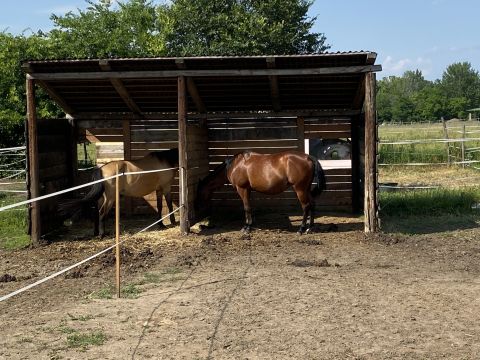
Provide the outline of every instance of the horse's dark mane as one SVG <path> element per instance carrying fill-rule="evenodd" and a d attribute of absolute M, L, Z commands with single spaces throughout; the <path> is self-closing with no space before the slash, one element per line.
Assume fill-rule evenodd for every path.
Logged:
<path fill-rule="evenodd" d="M 169 164 L 173 166 L 178 165 L 179 161 L 179 155 L 178 148 L 173 148 L 173 149 L 161 151 L 152 152 L 151 154 L 156 157 L 160 160 L 166 160 Z"/>
<path fill-rule="evenodd" d="M 235 156 L 227 158 L 211 172 L 203 179 L 200 182 L 204 184 L 208 182 L 217 176 L 219 173 L 224 171 L 229 168 Z"/>

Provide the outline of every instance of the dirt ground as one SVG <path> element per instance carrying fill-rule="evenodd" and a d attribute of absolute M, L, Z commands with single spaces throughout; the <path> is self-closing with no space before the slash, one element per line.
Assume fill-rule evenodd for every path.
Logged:
<path fill-rule="evenodd" d="M 240 221 L 201 231 L 197 228 L 188 237 L 181 237 L 177 228 L 150 232 L 130 237 L 123 247 L 122 286 L 126 291 L 123 298 L 108 298 L 108 292 L 114 283 L 114 255 L 110 253 L 35 288 L 0 303 L 0 359 L 439 359 L 478 359 L 480 352 L 480 235 L 479 227 L 418 235 L 386 234 L 364 235 L 362 219 L 353 217 L 317 217 L 318 226 L 314 234 L 299 236 L 287 217 L 269 214 L 268 219 L 257 219 L 259 226 L 247 239 L 239 231 Z M 61 269 L 110 245 L 112 240 L 76 240 L 69 238 L 39 248 L 0 253 L 0 296 Z"/>

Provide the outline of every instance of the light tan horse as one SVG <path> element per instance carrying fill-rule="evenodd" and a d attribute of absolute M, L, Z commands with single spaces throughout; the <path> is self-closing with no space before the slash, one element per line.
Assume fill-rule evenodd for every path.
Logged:
<path fill-rule="evenodd" d="M 119 173 L 139 172 L 152 170 L 169 169 L 164 171 L 141 174 L 124 175 L 119 178 L 119 190 L 121 195 L 132 197 L 142 197 L 155 191 L 157 196 L 158 217 L 161 218 L 162 208 L 162 195 L 164 195 L 168 206 L 169 212 L 173 211 L 171 192 L 171 185 L 175 176 L 176 169 L 170 169 L 178 166 L 178 148 L 165 151 L 157 152 L 153 152 L 140 159 L 132 161 L 112 161 L 95 170 L 92 180 L 98 180 L 107 178 L 117 173 L 117 165 Z M 103 237 L 105 233 L 105 220 L 115 201 L 116 178 L 113 178 L 93 185 L 91 189 L 83 199 L 76 200 L 72 200 L 62 203 L 59 207 L 60 216 L 71 217 L 80 212 L 88 213 L 93 206 L 96 210 L 94 221 L 94 236 L 99 234 Z M 175 225 L 175 217 L 173 213 L 170 216 L 170 222 Z M 164 229 L 164 224 L 160 221 L 159 226 Z"/>

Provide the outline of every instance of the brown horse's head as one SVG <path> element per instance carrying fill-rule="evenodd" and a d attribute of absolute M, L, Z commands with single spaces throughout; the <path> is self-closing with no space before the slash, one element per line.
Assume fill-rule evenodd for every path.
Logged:
<path fill-rule="evenodd" d="M 211 173 L 205 178 L 200 180 L 197 187 L 197 193 L 194 205 L 195 211 L 200 212 L 205 212 L 209 207 L 209 203 L 212 197 L 214 191 L 218 189 L 224 185 L 228 181 L 226 172 L 228 163 L 225 162 L 220 165 Z"/>

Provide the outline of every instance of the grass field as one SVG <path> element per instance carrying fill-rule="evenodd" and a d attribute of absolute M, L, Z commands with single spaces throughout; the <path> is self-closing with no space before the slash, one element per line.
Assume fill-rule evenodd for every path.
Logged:
<path fill-rule="evenodd" d="M 25 206 L 16 208 L 0 212 L 0 248 L 7 249 L 16 249 L 25 247 L 30 244 L 30 240 L 27 234 L 27 210 Z M 0 207 L 2 207 L 14 203 L 22 201 L 25 196 L 12 195 L 14 194 L 0 192 Z"/>
<path fill-rule="evenodd" d="M 424 123 L 403 125 L 399 124 L 384 124 L 379 126 L 379 136 L 380 140 L 379 149 L 379 164 L 430 163 L 448 163 L 447 148 L 449 147 L 451 161 L 461 161 L 461 142 L 452 143 L 448 144 L 440 141 L 445 139 L 443 125 L 440 123 Z M 480 122 L 476 121 L 449 121 L 447 124 L 448 139 L 460 139 L 464 137 L 468 139 L 480 139 Z M 480 160 L 480 140 L 472 140 L 465 142 L 465 160 Z M 382 144 L 382 142 L 403 142 L 401 141 L 412 142 L 407 144 Z M 465 134 L 462 132 L 465 125 Z M 423 142 L 426 140 L 433 140 L 429 142 Z"/>

